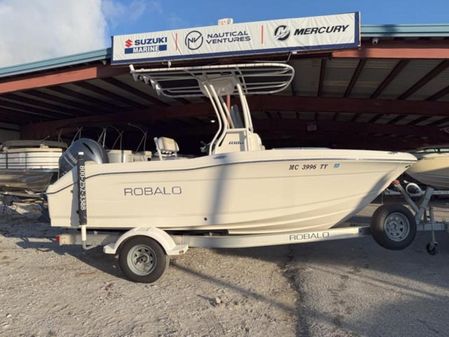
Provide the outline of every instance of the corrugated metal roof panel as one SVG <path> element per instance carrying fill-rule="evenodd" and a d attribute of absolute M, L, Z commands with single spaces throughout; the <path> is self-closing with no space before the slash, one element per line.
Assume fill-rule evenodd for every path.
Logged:
<path fill-rule="evenodd" d="M 432 116 L 434 117 L 430 117 L 425 120 L 421 122 L 416 124 L 416 125 L 421 126 L 425 126 L 438 121 L 447 118 L 444 116 Z"/>
<path fill-rule="evenodd" d="M 315 117 L 316 113 L 314 112 L 301 112 L 299 115 L 299 119 L 302 120 L 307 121 L 311 121 L 315 120 Z"/>
<path fill-rule="evenodd" d="M 73 84 L 69 84 L 61 86 L 76 92 L 94 98 L 98 100 L 98 104 L 102 104 L 102 102 L 106 102 L 122 107 L 126 107 L 127 105 L 120 101 L 111 99 L 103 95 L 97 93 L 91 90 L 88 90 Z M 72 98 L 68 95 L 64 97 Z"/>
<path fill-rule="evenodd" d="M 362 26 L 362 37 L 449 37 L 449 24 L 399 24 L 395 25 L 391 24 L 385 25 L 366 25 Z"/>
<path fill-rule="evenodd" d="M 35 89 L 39 92 L 42 92 L 51 95 L 67 100 L 69 104 L 70 103 L 72 102 L 79 103 L 83 103 L 87 105 L 93 105 L 93 104 L 72 95 L 67 95 L 51 90 L 51 88 L 38 88 L 40 89 Z M 74 90 L 77 88 L 73 89 Z"/>
<path fill-rule="evenodd" d="M 438 101 L 442 101 L 446 102 L 449 101 L 449 94 L 447 95 L 446 95 L 439 99 Z"/>
<path fill-rule="evenodd" d="M 324 111 L 326 112 L 318 112 L 316 115 L 316 119 L 319 120 L 330 120 L 334 118 L 335 112 L 330 112 Z"/>
<path fill-rule="evenodd" d="M 296 95 L 305 96 L 315 96 L 318 90 L 319 80 L 320 73 L 321 61 L 320 59 L 302 59 L 298 60 L 294 60 L 291 64 L 295 69 L 295 76 L 293 80 L 292 84 L 294 88 Z"/>
<path fill-rule="evenodd" d="M 142 93 L 155 98 L 163 102 L 169 103 L 174 101 L 174 100 L 163 95 L 157 95 L 156 91 L 150 86 L 141 81 L 135 81 L 130 75 L 126 74 L 125 74 L 115 77 L 115 78 L 124 83 L 142 92 Z M 200 98 L 189 98 L 189 101 L 202 101 L 202 99 Z"/>
<path fill-rule="evenodd" d="M 44 103 L 51 103 L 52 105 L 59 106 L 63 108 L 73 108 L 73 105 L 70 105 L 70 101 L 69 101 L 65 103 L 58 102 L 60 101 L 53 100 L 50 98 L 44 98 L 33 96 L 26 93 L 28 92 L 17 92 L 16 95 L 24 98 L 25 99 L 30 98 L 34 100 L 43 102 Z"/>
<path fill-rule="evenodd" d="M 444 71 L 436 76 L 419 90 L 407 99 L 414 100 L 423 100 L 431 96 L 436 93 L 445 88 L 449 85 L 449 68 Z"/>
<path fill-rule="evenodd" d="M 377 114 L 371 113 L 362 113 L 356 118 L 355 122 L 364 123 L 368 122 Z"/>
<path fill-rule="evenodd" d="M 398 60 L 368 59 L 351 93 L 350 97 L 361 98 L 369 98 L 389 74 L 399 61 Z"/>
<path fill-rule="evenodd" d="M 417 119 L 423 116 L 419 115 L 408 115 L 396 123 L 396 125 L 404 125 L 408 124 Z"/>
<path fill-rule="evenodd" d="M 405 92 L 413 85 L 438 65 L 442 61 L 434 60 L 411 60 L 407 66 L 396 77 L 385 89 L 379 97 L 381 99 L 392 99 L 396 98 Z"/>
<path fill-rule="evenodd" d="M 17 75 L 58 68 L 85 63 L 104 60 L 108 60 L 111 55 L 111 48 L 106 48 L 108 49 L 103 49 L 89 52 L 60 57 L 40 61 L 0 68 L 0 78 L 10 76 Z"/>
<path fill-rule="evenodd" d="M 290 111 L 283 111 L 285 112 L 280 112 L 280 115 L 282 119 L 297 119 L 297 117 L 296 112 Z"/>
<path fill-rule="evenodd" d="M 95 79 L 87 82 L 90 83 L 96 86 L 109 92 L 110 92 L 111 96 L 115 95 L 120 98 L 121 97 L 127 98 L 131 100 L 140 104 L 147 105 L 152 105 L 149 101 L 135 95 L 130 92 L 124 90 L 106 82 L 101 80 L 102 79 Z"/>
<path fill-rule="evenodd" d="M 354 113 L 349 113 L 343 112 L 338 114 L 336 121 L 341 122 L 347 122 L 351 121 L 354 115 Z"/>
<path fill-rule="evenodd" d="M 334 59 L 326 62 L 326 72 L 325 77 L 323 83 L 323 96 L 326 97 L 339 97 L 343 96 L 353 75 L 354 71 L 358 64 L 358 59 Z"/>
<path fill-rule="evenodd" d="M 378 119 L 377 119 L 375 123 L 378 124 L 386 124 L 399 115 L 395 114 L 386 114 L 388 115 L 383 115 Z"/>

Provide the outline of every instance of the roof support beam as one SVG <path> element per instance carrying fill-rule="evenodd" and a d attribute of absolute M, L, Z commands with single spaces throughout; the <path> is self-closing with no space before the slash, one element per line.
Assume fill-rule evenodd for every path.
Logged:
<path fill-rule="evenodd" d="M 440 59 L 442 60 L 449 59 L 449 41 L 445 40 L 431 40 L 425 41 L 419 40 L 415 41 L 409 40 L 402 41 L 392 40 L 384 40 L 380 39 L 378 44 L 372 44 L 371 40 L 363 41 L 360 49 L 343 50 L 332 52 L 332 58 L 354 58 L 403 59 Z"/>
<path fill-rule="evenodd" d="M 414 120 L 409 123 L 404 124 L 408 126 L 411 124 L 415 125 L 422 122 L 427 120 L 430 117 L 428 116 L 422 116 Z"/>
<path fill-rule="evenodd" d="M 327 60 L 326 58 L 322 58 L 321 61 L 320 71 L 318 87 L 317 96 L 321 97 L 323 88 L 323 83 L 325 78 L 326 72 L 326 68 Z"/>
<path fill-rule="evenodd" d="M 24 125 L 32 123 L 40 122 L 48 120 L 49 118 L 27 113 L 14 110 L 6 108 L 0 107 L 0 120 L 11 123 L 22 125 Z"/>
<path fill-rule="evenodd" d="M 445 96 L 449 94 L 449 84 L 448 86 L 439 91 L 433 95 L 427 98 L 426 101 L 436 101 Z"/>
<path fill-rule="evenodd" d="M 106 78 L 102 80 L 116 87 L 126 91 L 134 95 L 150 102 L 159 106 L 168 106 L 168 104 L 159 100 L 159 99 L 148 94 L 146 94 L 139 90 L 117 79 L 113 78 Z"/>
<path fill-rule="evenodd" d="M 449 122 L 449 117 L 442 119 L 431 124 L 431 125 L 435 125 L 439 127 L 440 127 L 445 124 Z M 445 128 L 449 127 L 446 124 Z"/>
<path fill-rule="evenodd" d="M 257 96 L 249 97 L 249 104 L 253 111 L 279 111 L 306 112 L 320 112 L 324 111 L 338 113 L 358 113 L 391 114 L 403 116 L 414 114 L 431 117 L 436 115 L 449 116 L 449 102 L 394 101 L 390 100 L 378 100 L 343 98 L 325 98 L 290 96 L 276 96 Z M 181 106 L 173 106 L 161 108 L 148 108 L 141 110 L 122 111 L 117 113 L 106 114 L 67 119 L 40 124 L 24 131 L 29 135 L 37 134 L 41 136 L 45 136 L 62 128 L 83 125 L 102 125 L 106 123 L 127 123 L 131 121 L 135 122 L 150 123 L 163 119 L 168 121 L 173 118 L 186 118 L 206 116 L 214 116 L 210 104 L 206 103 L 198 103 Z M 270 123 L 277 119 L 269 119 Z M 293 120 L 285 119 L 287 123 Z M 382 128 L 387 127 L 383 123 Z"/>
<path fill-rule="evenodd" d="M 81 100 L 85 106 L 88 104 L 92 105 L 91 109 L 95 109 L 97 111 L 109 112 L 113 112 L 117 110 L 117 106 L 113 105 L 105 99 L 99 99 L 95 97 L 87 95 L 65 87 L 63 86 L 53 86 L 55 87 L 48 88 L 48 90 L 56 92 L 63 95 Z M 70 102 L 77 103 L 78 102 L 69 98 Z"/>
<path fill-rule="evenodd" d="M 143 108 L 146 106 L 135 101 L 109 91 L 105 89 L 99 87 L 91 83 L 87 82 L 80 82 L 78 83 L 74 83 L 74 85 L 78 86 L 84 89 L 95 93 L 107 98 L 109 102 L 110 101 L 112 101 L 120 102 L 125 105 L 130 107 L 139 108 Z"/>
<path fill-rule="evenodd" d="M 0 108 L 5 108 L 11 110 L 16 110 L 20 111 L 25 114 L 37 116 L 49 119 L 54 119 L 61 118 L 61 115 L 57 113 L 43 109 L 33 108 L 24 104 L 17 103 L 3 99 L 0 96 Z"/>
<path fill-rule="evenodd" d="M 50 103 L 20 95 L 9 93 L 10 94 L 5 94 L 0 97 L 0 99 L 3 97 L 15 103 L 19 103 L 19 104 L 23 103 L 31 106 L 28 109 L 32 110 L 36 108 L 49 110 L 58 114 L 69 116 L 73 117 L 77 115 L 87 115 L 83 110 L 64 107 Z"/>
<path fill-rule="evenodd" d="M 367 61 L 367 59 L 360 59 L 358 64 L 354 72 L 350 82 L 345 92 L 344 97 L 348 97 L 350 96 L 353 89 Z"/>
<path fill-rule="evenodd" d="M 412 86 L 408 90 L 398 97 L 398 99 L 402 99 L 402 100 L 406 99 L 415 93 L 424 86 L 445 70 L 449 68 L 449 62 L 448 60 L 444 60 Z"/>
<path fill-rule="evenodd" d="M 413 126 L 404 126 L 381 124 L 360 123 L 348 122 L 320 121 L 309 121 L 290 119 L 277 119 L 273 120 L 263 119 L 254 119 L 254 125 L 257 132 L 268 133 L 275 136 L 297 134 L 301 137 L 305 135 L 309 135 L 313 138 L 313 135 L 339 134 L 343 133 L 352 135 L 357 137 L 378 134 L 393 136 L 404 136 L 427 137 L 430 135 L 447 137 L 447 133 L 442 133 L 438 128 L 426 126 L 419 127 Z M 206 125 L 197 124 L 193 125 L 186 129 L 173 130 L 169 125 L 154 125 L 159 131 L 170 132 L 180 136 L 213 135 L 218 126 L 210 123 Z M 308 131 L 312 123 L 315 126 L 312 131 Z"/>
<path fill-rule="evenodd" d="M 383 114 L 377 114 L 373 116 L 368 122 L 369 123 L 376 123 L 381 117 L 382 119 Z"/>
<path fill-rule="evenodd" d="M 400 73 L 408 64 L 410 60 L 400 60 L 395 66 L 389 74 L 382 82 L 373 93 L 370 98 L 374 99 L 381 95 L 383 91 Z"/>
<path fill-rule="evenodd" d="M 76 102 L 72 100 L 68 100 L 55 95 L 48 94 L 48 93 L 36 90 L 28 90 L 23 92 L 26 96 L 30 96 L 42 99 L 48 101 L 58 104 L 60 109 L 64 109 L 67 107 L 76 109 L 81 110 L 86 114 L 92 112 L 92 107 L 87 105 L 80 102 Z"/>
<path fill-rule="evenodd" d="M 328 147 L 332 148 L 363 149 L 398 151 L 411 150 L 416 148 L 441 142 L 441 138 L 431 137 L 424 139 L 417 137 L 408 138 L 406 139 L 402 137 L 388 138 L 382 135 L 378 136 L 372 135 L 368 137 L 363 137 L 363 135 L 354 135 L 350 133 L 331 133 L 327 132 L 325 133 L 288 135 L 282 138 L 275 134 L 268 133 L 264 134 L 260 134 L 265 144 L 268 144 L 273 147 L 311 146 Z"/>
<path fill-rule="evenodd" d="M 429 116 L 441 115 L 444 116 L 449 116 L 449 102 L 406 101 L 370 99 L 342 98 L 290 96 L 283 96 L 268 95 L 264 96 L 257 96 L 249 97 L 250 108 L 254 111 L 272 110 L 281 111 L 310 112 L 320 112 L 324 111 L 331 112 L 336 112 L 389 114 L 408 115 L 413 114 Z"/>
<path fill-rule="evenodd" d="M 422 137 L 426 137 L 432 134 L 439 134 L 440 130 L 436 127 L 422 126 L 407 126 L 383 124 L 360 123 L 354 122 L 322 121 L 318 121 L 314 122 L 291 119 L 277 120 L 255 119 L 254 122 L 256 130 L 269 130 L 270 132 L 298 132 L 310 134 L 314 134 L 315 132 L 322 133 L 335 132 L 340 133 L 345 132 L 357 134 L 372 134 L 377 133 L 401 135 L 412 135 Z M 307 132 L 307 127 L 312 123 L 316 124 L 316 131 Z M 447 134 L 443 134 L 447 137 Z"/>
<path fill-rule="evenodd" d="M 100 78 L 111 77 L 129 73 L 129 69 L 126 67 L 116 67 L 100 65 L 90 66 L 82 68 L 72 69 L 63 69 L 43 74 L 30 74 L 32 75 L 19 76 L 15 79 L 5 79 L 0 81 L 0 94 L 10 92 L 21 90 L 41 88 L 44 87 L 65 84 L 74 82 Z"/>
<path fill-rule="evenodd" d="M 393 125 L 400 121 L 401 119 L 405 118 L 405 115 L 400 115 L 392 119 L 388 122 L 388 124 L 392 124 Z"/>

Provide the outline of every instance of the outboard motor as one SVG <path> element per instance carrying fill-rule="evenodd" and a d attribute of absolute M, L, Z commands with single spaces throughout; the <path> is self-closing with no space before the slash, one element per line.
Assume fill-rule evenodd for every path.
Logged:
<path fill-rule="evenodd" d="M 77 163 L 78 153 L 83 151 L 84 155 L 85 161 L 93 161 L 97 163 L 109 163 L 108 157 L 106 151 L 103 146 L 94 140 L 86 138 L 80 138 L 72 143 L 67 149 L 61 156 L 59 160 L 59 176 L 62 176 L 73 168 Z"/>

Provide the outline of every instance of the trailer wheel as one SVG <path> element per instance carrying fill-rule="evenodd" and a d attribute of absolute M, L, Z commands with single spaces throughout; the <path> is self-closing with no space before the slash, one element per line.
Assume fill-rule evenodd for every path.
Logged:
<path fill-rule="evenodd" d="M 169 258 L 158 242 L 151 238 L 143 236 L 137 236 L 126 241 L 120 249 L 119 258 L 119 264 L 122 271 L 128 279 L 135 282 L 150 283 L 154 282 L 161 277 L 168 266 L 169 262 Z"/>
<path fill-rule="evenodd" d="M 416 234 L 417 228 L 415 219 L 409 209 L 404 206 L 391 204 L 393 205 L 382 205 L 373 214 L 371 222 L 371 233 L 377 243 L 386 249 L 395 250 L 399 250 L 404 249 L 410 245 L 414 239 Z"/>

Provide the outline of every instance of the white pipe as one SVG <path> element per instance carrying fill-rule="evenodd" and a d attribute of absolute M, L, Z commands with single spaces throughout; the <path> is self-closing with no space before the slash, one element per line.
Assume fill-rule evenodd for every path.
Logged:
<path fill-rule="evenodd" d="M 204 89 L 206 93 L 210 100 L 214 110 L 217 116 L 218 122 L 218 129 L 211 142 L 210 141 L 209 151 L 209 155 L 211 155 L 213 151 L 212 151 L 215 147 L 214 145 L 217 139 L 221 133 L 223 129 L 223 125 L 221 117 L 210 91 L 207 85 L 203 84 Z"/>
<path fill-rule="evenodd" d="M 243 96 L 244 97 L 243 91 L 240 83 L 238 83 L 236 84 L 242 105 L 243 114 L 244 120 L 245 128 L 249 128 L 249 124 L 247 111 L 248 107 L 247 104 L 245 104 Z"/>
<path fill-rule="evenodd" d="M 228 125 L 229 123 L 230 128 L 235 128 L 235 126 L 231 117 L 230 112 L 228 108 L 228 106 L 226 102 L 225 102 L 221 96 L 219 98 L 224 111 L 227 119 Z"/>
<path fill-rule="evenodd" d="M 229 125 L 226 119 L 226 116 L 223 110 L 223 108 L 221 104 L 220 99 L 213 85 L 209 84 L 208 84 L 211 94 L 212 92 L 212 97 L 214 98 L 215 102 L 220 113 L 221 118 L 223 122 L 223 130 L 221 135 L 217 140 L 217 145 L 221 144 L 220 143 L 224 138 L 226 134 Z"/>

